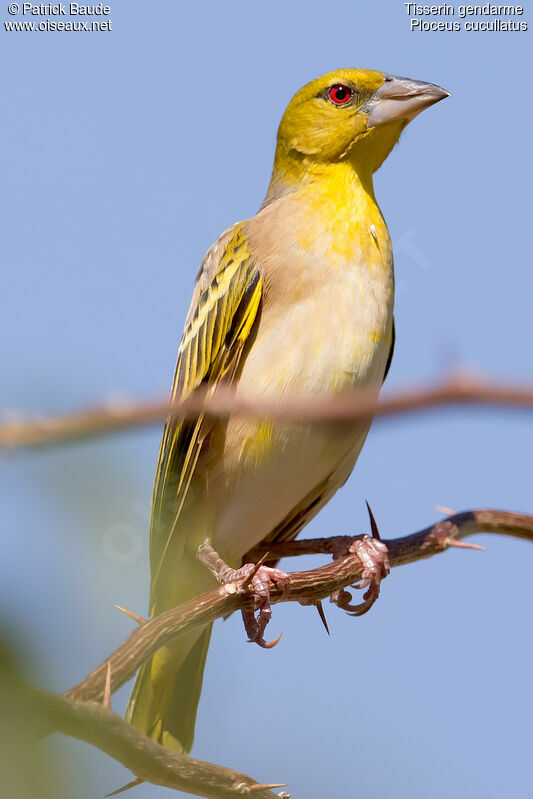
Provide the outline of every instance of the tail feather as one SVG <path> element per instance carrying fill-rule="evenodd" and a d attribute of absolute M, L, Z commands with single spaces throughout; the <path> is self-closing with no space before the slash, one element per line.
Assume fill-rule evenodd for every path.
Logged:
<path fill-rule="evenodd" d="M 200 634 L 195 634 L 196 640 L 192 642 L 184 640 L 190 636 L 181 637 L 175 644 L 164 647 L 153 655 L 151 659 L 142 666 L 137 677 L 126 712 L 126 719 L 143 732 L 170 749 L 188 754 L 193 745 L 195 720 L 202 687 L 204 669 L 210 638 L 212 625 L 208 625 Z"/>

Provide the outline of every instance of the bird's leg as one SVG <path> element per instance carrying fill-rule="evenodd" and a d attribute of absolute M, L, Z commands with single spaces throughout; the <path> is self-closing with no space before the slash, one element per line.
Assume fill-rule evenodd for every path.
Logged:
<path fill-rule="evenodd" d="M 369 611 L 379 596 L 381 582 L 390 572 L 387 547 L 381 540 L 377 526 L 371 510 L 367 503 L 372 532 L 372 536 L 364 535 L 356 537 L 348 548 L 348 552 L 357 555 L 363 566 L 363 570 L 360 582 L 351 586 L 351 588 L 358 589 L 368 588 L 363 597 L 363 602 L 359 604 L 351 604 L 352 596 L 346 589 L 337 590 L 331 597 L 331 601 L 353 616 L 360 616 Z M 345 548 L 342 552 L 338 550 L 332 556 L 337 559 L 347 554 Z"/>
<path fill-rule="evenodd" d="M 270 600 L 270 589 L 272 583 L 283 591 L 284 596 L 288 595 L 289 576 L 286 572 L 280 569 L 268 567 L 263 565 L 268 556 L 267 552 L 256 564 L 248 563 L 237 569 L 233 569 L 224 562 L 208 542 L 206 542 L 199 547 L 197 554 L 198 559 L 209 569 L 219 582 L 225 586 L 230 593 L 248 591 L 251 595 L 251 602 L 249 607 L 242 610 L 244 626 L 250 642 L 256 643 L 263 648 L 272 648 L 279 642 L 281 635 L 272 641 L 264 641 L 263 634 L 272 614 Z M 256 618 L 255 611 L 259 611 Z"/>

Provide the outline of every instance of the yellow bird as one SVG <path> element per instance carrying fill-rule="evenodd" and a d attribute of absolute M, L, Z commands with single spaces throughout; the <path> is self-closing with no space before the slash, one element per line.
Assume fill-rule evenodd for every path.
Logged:
<path fill-rule="evenodd" d="M 326 398 L 358 387 L 382 384 L 390 363 L 394 342 L 393 306 L 394 284 L 392 249 L 388 231 L 374 195 L 373 175 L 392 150 L 405 126 L 421 111 L 449 95 L 441 87 L 372 70 L 344 69 L 326 74 L 302 88 L 289 103 L 280 124 L 272 176 L 263 205 L 255 216 L 230 228 L 214 243 L 202 262 L 179 350 L 172 398 L 185 397 L 201 386 L 231 383 L 238 395 L 281 398 L 290 392 Z M 151 581 L 150 616 L 158 614 L 214 587 L 215 579 L 195 555 L 205 539 L 234 567 L 241 566 L 243 556 L 259 542 L 292 539 L 344 483 L 353 468 L 370 426 L 360 421 L 344 425 L 250 421 L 234 415 L 227 421 L 167 421 L 161 444 L 153 494 L 150 539 Z M 126 716 L 138 728 L 167 747 L 184 752 L 190 752 L 211 625 L 160 649 L 139 671 Z"/>

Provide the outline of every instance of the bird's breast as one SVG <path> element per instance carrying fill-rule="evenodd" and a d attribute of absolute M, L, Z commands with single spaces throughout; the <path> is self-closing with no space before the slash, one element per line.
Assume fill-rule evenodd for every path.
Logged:
<path fill-rule="evenodd" d="M 317 206 L 309 204 L 297 213 L 276 220 L 274 238 L 266 232 L 259 238 L 257 252 L 258 264 L 263 268 L 265 289 L 262 313 L 256 338 L 247 358 L 240 381 L 241 389 L 276 392 L 293 391 L 330 394 L 349 388 L 374 382 L 381 382 L 391 342 L 394 283 L 391 245 L 387 228 L 375 203 L 366 200 L 354 208 L 333 203 Z"/>

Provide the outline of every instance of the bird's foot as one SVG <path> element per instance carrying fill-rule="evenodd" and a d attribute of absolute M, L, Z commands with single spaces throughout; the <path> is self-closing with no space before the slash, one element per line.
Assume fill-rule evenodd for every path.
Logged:
<path fill-rule="evenodd" d="M 351 604 L 352 596 L 345 588 L 333 593 L 330 601 L 353 616 L 360 616 L 368 612 L 379 597 L 381 582 L 390 572 L 387 547 L 381 540 L 373 515 L 367 502 L 373 536 L 365 535 L 356 537 L 348 548 L 348 552 L 356 555 L 364 566 L 360 582 L 350 587 L 359 590 L 366 588 L 368 589 L 363 596 L 363 602 L 356 604 Z M 338 552 L 334 557 L 340 557 L 343 553 Z"/>
<path fill-rule="evenodd" d="M 272 584 L 281 589 L 285 597 L 288 593 L 290 579 L 288 574 L 283 570 L 262 565 L 267 556 L 266 555 L 256 564 L 246 564 L 234 572 L 233 583 L 237 582 L 238 589 L 251 591 L 253 606 L 242 610 L 242 617 L 249 642 L 256 643 L 262 648 L 270 649 L 277 645 L 281 637 L 281 633 L 275 640 L 265 641 L 264 632 L 272 616 L 270 600 L 270 590 Z"/>
<path fill-rule="evenodd" d="M 263 648 L 272 648 L 279 642 L 281 635 L 271 641 L 265 641 L 263 635 L 267 625 L 272 615 L 270 599 L 270 592 L 272 584 L 281 589 L 285 597 L 288 593 L 290 576 L 283 570 L 269 567 L 263 565 L 268 556 L 266 552 L 257 564 L 249 563 L 236 570 L 226 565 L 207 541 L 198 549 L 198 557 L 214 575 L 229 593 L 246 592 L 250 594 L 250 607 L 242 610 L 244 626 L 250 642 L 256 643 Z"/>

